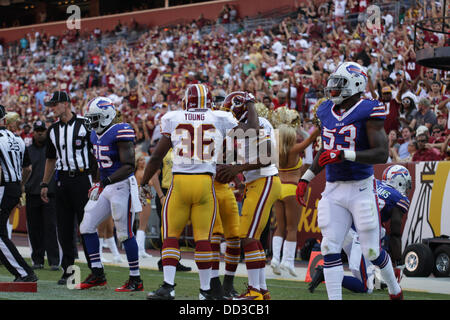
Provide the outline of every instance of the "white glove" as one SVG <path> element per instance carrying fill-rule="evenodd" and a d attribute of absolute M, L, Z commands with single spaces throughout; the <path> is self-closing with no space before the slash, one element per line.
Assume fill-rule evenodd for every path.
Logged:
<path fill-rule="evenodd" d="M 103 190 L 104 189 L 100 187 L 100 183 L 95 183 L 89 190 L 88 195 L 89 199 L 93 201 L 96 201 Z"/>

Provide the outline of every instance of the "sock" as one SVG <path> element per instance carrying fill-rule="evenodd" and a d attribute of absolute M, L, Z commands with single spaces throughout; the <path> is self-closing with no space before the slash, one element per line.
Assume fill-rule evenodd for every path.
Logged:
<path fill-rule="evenodd" d="M 283 243 L 283 238 L 279 236 L 274 236 L 272 239 L 272 249 L 273 253 L 272 260 L 274 260 L 278 262 L 280 262 L 281 247 L 282 247 Z"/>
<path fill-rule="evenodd" d="M 383 279 L 386 283 L 388 287 L 389 294 L 396 295 L 400 293 L 401 289 L 396 279 L 391 260 L 389 256 L 384 249 L 381 249 L 380 254 L 375 260 L 371 260 L 372 264 L 378 266 L 380 270 L 381 275 Z"/>
<path fill-rule="evenodd" d="M 225 262 L 225 275 L 227 275 L 234 276 L 238 265 L 240 260 L 241 252 L 241 243 L 240 239 L 236 238 L 231 238 L 233 239 L 226 239 L 226 248 L 224 260 Z"/>
<path fill-rule="evenodd" d="M 297 242 L 293 241 L 284 241 L 283 249 L 283 253 L 282 262 L 286 262 L 285 263 L 293 268 L 294 267 L 295 253 L 297 246 Z"/>
<path fill-rule="evenodd" d="M 120 255 L 120 253 L 117 247 L 117 245 L 114 236 L 106 239 L 105 238 L 105 242 L 110 250 L 113 254 L 115 256 Z"/>
<path fill-rule="evenodd" d="M 99 241 L 98 234 L 96 233 L 91 233 L 89 234 L 82 234 L 86 249 L 91 265 L 91 269 L 96 268 L 103 268 L 99 251 L 99 247 L 100 243 Z"/>
<path fill-rule="evenodd" d="M 194 257 L 199 273 L 200 285 L 200 289 L 205 290 L 210 290 L 211 268 L 212 263 L 211 261 L 212 257 L 211 246 L 210 241 L 206 240 L 201 240 L 196 242 Z"/>
<path fill-rule="evenodd" d="M 134 236 L 128 239 L 124 241 L 123 240 L 123 244 L 125 249 L 128 262 L 129 266 L 130 276 L 140 276 L 139 265 L 138 246 L 135 238 Z"/>
<path fill-rule="evenodd" d="M 260 254 L 258 245 L 258 241 L 252 241 L 244 247 L 244 258 L 248 274 L 248 285 L 258 290 L 260 289 Z"/>
<path fill-rule="evenodd" d="M 353 292 L 359 293 L 363 293 L 367 292 L 367 286 L 364 285 L 358 278 L 350 276 L 344 276 L 342 284 L 343 287 Z"/>
<path fill-rule="evenodd" d="M 100 258 L 102 258 L 103 252 L 103 250 L 104 238 L 99 238 L 99 250 Z"/>
<path fill-rule="evenodd" d="M 169 265 L 165 265 L 164 267 L 163 265 L 164 282 L 165 282 L 171 285 L 174 285 L 174 281 L 176 272 L 176 266 Z"/>
<path fill-rule="evenodd" d="M 221 235 L 216 234 L 211 237 L 211 249 L 212 253 L 211 268 L 211 276 L 212 278 L 217 277 L 219 276 L 220 258 L 220 244 L 222 237 Z"/>
<path fill-rule="evenodd" d="M 8 219 L 7 224 L 7 226 L 8 238 L 11 239 L 12 235 L 13 226 L 9 221 Z"/>
<path fill-rule="evenodd" d="M 260 241 L 258 241 L 258 246 L 260 254 L 260 262 L 259 281 L 259 289 L 266 290 L 267 290 L 266 277 L 265 269 L 266 261 L 266 257 L 264 251 L 264 250 Z"/>
<path fill-rule="evenodd" d="M 163 267 L 166 266 L 172 266 L 176 268 L 180 259 L 180 253 L 178 239 L 174 238 L 168 238 L 163 240 L 163 244 L 161 252 L 161 258 Z M 173 284 L 174 280 L 172 280 Z"/>
<path fill-rule="evenodd" d="M 144 251 L 145 251 L 145 232 L 142 230 L 137 230 L 136 235 L 136 240 L 138 245 L 139 251 L 139 252 Z"/>
<path fill-rule="evenodd" d="M 344 272 L 341 259 L 341 255 L 338 253 L 334 254 L 328 254 L 324 256 L 324 275 L 327 292 L 329 300 L 342 300 L 342 284 L 344 276 Z"/>

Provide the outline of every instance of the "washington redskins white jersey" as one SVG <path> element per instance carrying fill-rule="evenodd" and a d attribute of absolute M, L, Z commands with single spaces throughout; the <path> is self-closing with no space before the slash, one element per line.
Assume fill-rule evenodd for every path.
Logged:
<path fill-rule="evenodd" d="M 246 140 L 246 149 L 249 149 L 249 147 L 256 144 L 260 145 L 268 140 L 271 142 L 272 153 L 274 152 L 278 155 L 278 148 L 276 142 L 276 138 L 274 129 L 270 122 L 266 119 L 262 117 L 258 117 L 259 119 L 259 124 L 262 128 L 259 133 L 258 139 L 255 138 Z M 248 183 L 258 179 L 264 177 L 272 176 L 278 174 L 277 164 L 273 160 L 276 158 L 272 158 L 270 165 L 257 169 L 243 172 L 245 183 Z M 260 157 L 264 155 L 260 150 L 256 154 Z M 268 158 L 263 160 L 268 161 Z M 259 160 L 263 163 L 262 159 Z M 251 158 L 248 160 L 252 160 Z"/>
<path fill-rule="evenodd" d="M 161 119 L 161 133 L 170 137 L 173 149 L 173 160 L 172 173 L 211 173 L 215 176 L 217 159 L 222 156 L 223 141 L 226 137 L 227 131 L 236 127 L 238 123 L 231 113 L 222 111 L 214 111 L 210 109 L 191 109 L 188 111 L 182 110 L 167 112 Z"/>

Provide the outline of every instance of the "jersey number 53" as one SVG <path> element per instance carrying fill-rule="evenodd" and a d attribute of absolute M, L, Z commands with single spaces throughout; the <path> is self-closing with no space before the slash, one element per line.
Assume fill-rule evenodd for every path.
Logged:
<path fill-rule="evenodd" d="M 357 128 L 352 124 L 342 127 L 338 132 L 338 128 L 330 129 L 323 127 L 322 133 L 323 141 L 323 148 L 326 150 L 330 150 L 334 149 L 341 150 L 348 150 L 355 151 L 355 140 L 357 136 Z"/>

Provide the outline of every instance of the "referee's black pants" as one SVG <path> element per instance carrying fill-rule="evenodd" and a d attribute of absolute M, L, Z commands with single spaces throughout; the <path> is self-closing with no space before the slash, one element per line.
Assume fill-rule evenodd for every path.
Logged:
<path fill-rule="evenodd" d="M 12 273 L 16 278 L 31 275 L 34 273 L 30 266 L 26 262 L 20 254 L 13 242 L 9 239 L 7 229 L 7 222 L 13 208 L 19 203 L 21 195 L 21 187 L 20 182 L 13 182 L 11 183 L 5 183 L 5 185 L 0 187 L 0 195 L 1 199 L 0 208 L 0 260 L 10 273 Z"/>
<path fill-rule="evenodd" d="M 27 226 L 28 234 L 32 250 L 31 257 L 34 264 L 44 264 L 45 253 L 47 254 L 48 264 L 51 266 L 57 266 L 60 264 L 59 249 L 56 228 L 56 200 L 54 196 L 49 196 L 49 202 L 47 203 L 43 202 L 40 195 L 26 194 L 26 208 Z"/>
<path fill-rule="evenodd" d="M 91 182 L 87 174 L 79 175 L 73 177 L 59 171 L 56 186 L 56 199 L 57 221 L 57 230 L 59 242 L 63 252 L 61 266 L 66 274 L 67 268 L 74 264 L 76 248 L 74 248 L 75 240 L 75 220 L 79 227 L 84 215 L 84 208 L 88 200 L 88 192 L 91 187 Z M 83 239 L 81 239 L 84 252 L 89 268 L 90 262 Z"/>

